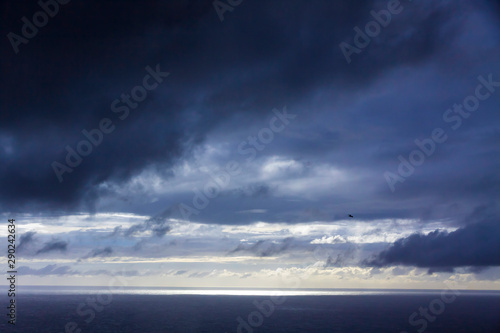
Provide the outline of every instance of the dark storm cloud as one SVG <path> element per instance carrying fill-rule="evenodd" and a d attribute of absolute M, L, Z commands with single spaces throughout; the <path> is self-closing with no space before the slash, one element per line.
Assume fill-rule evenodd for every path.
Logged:
<path fill-rule="evenodd" d="M 68 243 L 64 241 L 53 240 L 46 243 L 45 243 L 43 247 L 36 252 L 37 255 L 54 251 L 57 251 L 66 252 Z"/>
<path fill-rule="evenodd" d="M 44 204 L 70 204 L 78 202 L 85 194 L 85 199 L 91 203 L 100 193 L 92 191 L 92 186 L 106 179 L 125 179 L 139 169 L 153 161 L 162 162 L 170 159 L 179 154 L 181 135 L 172 127 L 176 121 L 176 111 L 167 104 L 163 104 L 162 111 L 167 111 L 163 121 L 150 119 L 144 128 L 144 118 L 120 124 L 122 128 L 117 130 L 118 135 L 106 137 L 104 141 L 66 181 L 57 185 L 49 163 L 64 158 L 64 145 L 74 146 L 82 138 L 81 130 L 95 128 L 102 117 L 111 117 L 110 103 L 122 93 L 141 83 L 145 65 L 155 66 L 160 57 L 152 55 L 155 46 L 145 44 L 149 28 L 158 27 L 175 29 L 188 25 L 205 11 L 210 5 L 197 2 L 170 4 L 156 1 L 149 5 L 138 6 L 131 2 L 111 2 L 105 3 L 73 2 L 60 8 L 59 14 L 24 47 L 18 55 L 14 55 L 9 45 L 2 45 L 2 55 L 10 61 L 2 62 L 2 72 L 7 74 L 2 80 L 2 130 L 7 135 L 13 137 L 14 153 L 5 157 L 9 163 L 3 165 L 1 183 L 6 186 L 16 186 L 7 200 L 28 202 L 32 200 Z M 33 6 L 11 5 L 3 4 L 4 10 L 9 10 L 8 20 L 3 20 L 3 30 L 20 30 L 22 23 L 19 19 L 24 15 L 29 16 L 40 8 L 33 2 Z M 32 166 L 24 169 L 18 163 L 28 163 Z M 135 51 L 127 43 L 134 40 Z M 136 148 L 144 154 L 132 153 Z M 114 149 L 119 146 L 130 148 Z M 30 187 L 33 192 L 24 191 Z M 91 16 L 93 23 L 88 25 Z M 112 151 L 114 156 L 109 158 Z"/>
<path fill-rule="evenodd" d="M 429 273 L 442 271 L 447 272 L 452 272 L 453 268 L 470 266 L 479 267 L 500 266 L 500 225 L 498 217 L 467 225 L 449 233 L 437 230 L 426 235 L 416 234 L 398 240 L 387 249 L 381 252 L 373 258 L 365 261 L 367 265 L 378 267 L 400 265 L 429 268 Z"/>
<path fill-rule="evenodd" d="M 250 119 L 257 119 L 277 105 L 298 103 L 316 93 L 316 89 L 341 83 L 342 89 L 353 90 L 366 85 L 389 68 L 422 62 L 444 47 L 443 39 L 451 39 L 455 31 L 448 26 L 444 29 L 450 14 L 445 6 L 412 12 L 410 4 L 406 10 L 411 20 L 395 20 L 384 32 L 381 45 L 375 43 L 347 67 L 337 43 L 352 38 L 354 26 L 366 23 L 371 9 L 382 9 L 385 3 L 369 1 L 320 2 L 298 1 L 261 1 L 245 2 L 220 23 L 211 1 L 180 1 L 149 1 L 138 5 L 133 1 L 97 1 L 71 2 L 59 8 L 59 13 L 15 54 L 7 38 L 3 38 L 0 52 L 2 77 L 0 85 L 0 137 L 5 149 L 0 152 L 0 205 L 11 210 L 93 210 L 95 201 L 104 195 L 116 195 L 108 186 L 111 182 L 119 186 L 150 166 L 168 177 L 170 167 L 205 139 L 206 134 L 238 112 L 248 114 Z M 73 148 L 83 137 L 80 131 L 97 128 L 103 117 L 111 119 L 117 130 L 104 136 L 102 143 L 59 183 L 51 167 L 53 161 L 64 162 L 66 144 Z M 157 64 L 171 75 L 122 121 L 110 109 L 111 102 L 141 83 L 148 65 L 154 68 Z M 1 32 L 4 37 L 10 32 L 20 33 L 23 16 L 31 17 L 39 8 L 38 3 L 4 2 L 2 8 Z M 169 226 L 156 226 L 153 232 L 160 236 L 169 231 Z"/>
<path fill-rule="evenodd" d="M 229 254 L 233 254 L 239 252 L 247 252 L 255 255 L 261 257 L 266 257 L 280 254 L 285 252 L 290 249 L 293 245 L 294 237 L 288 237 L 283 240 L 279 243 L 274 242 L 266 240 L 260 240 L 253 244 L 247 244 L 243 243 L 239 244 L 236 248 L 230 251 Z"/>

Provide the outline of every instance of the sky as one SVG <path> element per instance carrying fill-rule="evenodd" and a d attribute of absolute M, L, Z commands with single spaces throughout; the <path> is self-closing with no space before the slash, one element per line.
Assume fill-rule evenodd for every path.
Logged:
<path fill-rule="evenodd" d="M 7 244 L 7 219 L 15 219 L 18 285 L 107 285 L 118 275 L 130 286 L 272 288 L 362 288 L 441 289 L 452 283 L 460 289 L 500 289 L 500 62 L 500 1 L 395 1 L 203 0 L 97 1 L 4 2 L 1 6 L 0 155 L 0 213 L 4 222 L 0 235 Z"/>

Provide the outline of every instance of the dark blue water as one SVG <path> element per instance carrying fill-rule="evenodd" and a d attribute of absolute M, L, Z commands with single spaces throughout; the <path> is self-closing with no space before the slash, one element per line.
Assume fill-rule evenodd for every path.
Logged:
<path fill-rule="evenodd" d="M 405 331 L 410 332 L 454 332 L 477 332 L 500 333 L 500 297 L 496 295 L 468 294 L 464 293 L 454 299 L 450 296 L 445 304 L 439 294 L 414 294 L 307 296 L 287 296 L 273 299 L 269 296 L 255 296 L 171 295 L 131 295 L 127 294 L 101 295 L 98 299 L 96 294 L 62 294 L 56 295 L 34 294 L 20 294 L 17 298 L 17 322 L 15 326 L 7 325 L 6 315 L 2 313 L 1 332 L 28 332 L 32 333 L 53 332 L 132 332 L 271 332 L 371 332 L 384 333 Z M 417 313 L 421 307 L 427 310 L 427 318 Z M 1 297 L 2 308 L 6 310 L 6 297 Z M 413 325 L 408 322 L 413 312 L 418 314 L 413 318 Z M 432 304 L 434 313 L 428 308 Z"/>

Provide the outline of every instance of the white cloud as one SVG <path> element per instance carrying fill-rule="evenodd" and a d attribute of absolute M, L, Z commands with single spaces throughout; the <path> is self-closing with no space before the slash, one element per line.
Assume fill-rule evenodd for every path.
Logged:
<path fill-rule="evenodd" d="M 331 237 L 324 236 L 320 239 L 315 239 L 309 243 L 313 244 L 328 244 L 345 243 L 348 241 L 343 237 L 339 235 L 334 235 L 336 236 L 329 236 Z"/>

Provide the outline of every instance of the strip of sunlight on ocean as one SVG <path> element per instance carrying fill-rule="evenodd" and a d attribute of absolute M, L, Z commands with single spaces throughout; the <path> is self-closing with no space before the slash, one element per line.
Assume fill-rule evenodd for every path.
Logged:
<path fill-rule="evenodd" d="M 29 294 L 51 295 L 78 294 L 102 294 L 107 293 L 131 295 L 223 295 L 246 296 L 308 296 L 363 295 L 427 295 L 440 294 L 443 290 L 402 289 L 254 289 L 232 288 L 175 288 L 153 287 L 93 287 L 71 286 L 24 286 L 18 289 L 20 293 Z M 472 296 L 500 296 L 500 291 L 480 290 L 460 290 L 461 293 Z"/>

